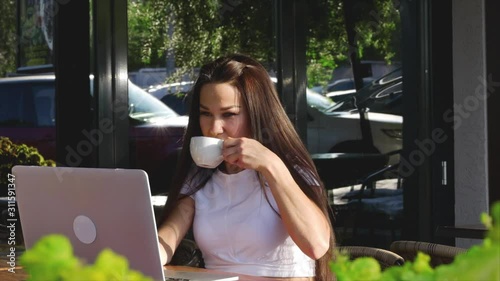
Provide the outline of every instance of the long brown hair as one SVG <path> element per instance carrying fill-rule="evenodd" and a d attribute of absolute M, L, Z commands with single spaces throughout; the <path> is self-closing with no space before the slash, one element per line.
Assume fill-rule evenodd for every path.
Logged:
<path fill-rule="evenodd" d="M 252 137 L 260 142 L 280 157 L 301 189 L 323 212 L 326 218 L 330 220 L 326 191 L 320 179 L 314 164 L 307 150 L 285 112 L 279 99 L 276 89 L 265 68 L 257 61 L 247 56 L 239 54 L 233 54 L 218 59 L 201 67 L 199 76 L 189 96 L 190 106 L 188 126 L 184 136 L 183 145 L 177 170 L 169 191 L 167 203 L 164 210 L 164 218 L 168 215 L 178 200 L 187 195 L 180 195 L 180 191 L 185 182 L 195 182 L 196 187 L 192 193 L 202 188 L 213 172 L 213 170 L 194 167 L 189 148 L 190 137 L 202 135 L 199 119 L 200 93 L 203 86 L 209 83 L 228 83 L 236 88 L 241 95 L 248 112 Z M 335 240 L 333 228 L 331 228 L 330 248 L 326 254 L 316 262 L 316 280 L 333 280 L 333 275 L 329 267 L 329 263 L 333 258 L 333 251 Z"/>

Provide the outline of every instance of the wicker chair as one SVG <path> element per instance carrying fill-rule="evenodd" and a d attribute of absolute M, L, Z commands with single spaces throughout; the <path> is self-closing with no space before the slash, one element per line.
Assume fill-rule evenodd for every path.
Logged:
<path fill-rule="evenodd" d="M 382 269 L 393 266 L 398 266 L 404 264 L 404 258 L 397 254 L 391 251 L 383 249 L 371 247 L 363 246 L 340 246 L 336 248 L 340 251 L 338 252 L 346 254 L 351 258 L 349 259 L 354 259 L 360 257 L 372 257 L 376 259 L 380 264 Z"/>
<path fill-rule="evenodd" d="M 459 254 L 467 251 L 467 249 L 445 245 L 433 243 L 414 241 L 393 241 L 390 246 L 390 250 L 400 255 L 407 261 L 413 261 L 416 256 L 418 252 L 422 252 L 430 256 L 432 261 L 430 261 L 432 268 L 442 264 L 449 264 L 454 260 L 455 256 Z"/>

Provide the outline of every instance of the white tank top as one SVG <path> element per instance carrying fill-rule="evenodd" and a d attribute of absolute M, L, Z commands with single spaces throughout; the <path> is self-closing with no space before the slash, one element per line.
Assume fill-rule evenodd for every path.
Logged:
<path fill-rule="evenodd" d="M 196 208 L 193 226 L 195 240 L 202 252 L 206 268 L 257 276 L 282 277 L 313 277 L 315 273 L 315 261 L 303 253 L 293 241 L 287 232 L 280 217 L 276 214 L 264 197 L 256 171 L 252 170 L 245 170 L 236 174 L 225 174 L 217 170 L 203 188 L 190 196 L 194 199 Z M 266 193 L 274 209 L 278 211 L 276 203 L 266 183 Z M 181 192 L 185 194 L 189 187 L 185 186 Z"/>

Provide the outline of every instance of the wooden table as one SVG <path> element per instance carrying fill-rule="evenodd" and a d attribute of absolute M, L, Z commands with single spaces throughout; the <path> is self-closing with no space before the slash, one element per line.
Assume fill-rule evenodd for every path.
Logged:
<path fill-rule="evenodd" d="M 0 280 L 5 281 L 14 281 L 25 280 L 29 277 L 27 273 L 23 271 L 21 267 L 17 265 L 16 266 L 12 268 L 8 263 L 7 257 L 2 256 L 0 259 Z"/>
<path fill-rule="evenodd" d="M 28 274 L 19 266 L 17 265 L 12 268 L 6 263 L 8 262 L 7 257 L 3 256 L 0 259 L 0 281 L 18 281 L 25 280 L 28 278 Z M 274 281 L 287 280 L 280 278 L 268 278 L 243 275 L 238 274 L 239 280 L 244 281 Z M 198 268 L 183 266 L 169 266 L 165 266 L 166 269 L 182 271 L 212 272 L 218 272 L 211 270 L 202 268 Z M 297 281 L 301 281 L 302 280 L 297 279 Z"/>

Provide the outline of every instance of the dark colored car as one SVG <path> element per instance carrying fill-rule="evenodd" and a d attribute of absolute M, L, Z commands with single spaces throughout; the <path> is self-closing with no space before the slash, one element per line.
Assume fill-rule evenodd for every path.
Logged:
<path fill-rule="evenodd" d="M 341 101 L 355 94 L 356 93 L 356 89 L 355 85 L 354 78 L 343 78 L 334 81 L 325 86 L 316 86 L 311 88 L 313 91 L 323 95 L 331 99 L 332 101 L 337 102 Z M 362 77 L 363 82 L 363 86 L 370 84 L 374 79 L 373 77 Z"/>
<path fill-rule="evenodd" d="M 354 78 L 346 78 L 344 79 L 339 79 L 332 83 L 327 85 L 324 91 L 324 95 L 336 102 L 340 101 L 355 94 L 356 93 L 356 89 L 355 85 Z M 366 77 L 362 78 L 363 82 L 363 86 L 370 84 L 374 79 L 373 77 Z"/>
<path fill-rule="evenodd" d="M 351 98 L 338 102 L 334 110 L 332 111 L 345 111 L 355 109 L 356 105 L 362 108 L 367 108 L 369 112 L 384 113 L 402 116 L 402 111 L 403 83 L 402 79 L 403 75 L 401 67 L 375 80 L 355 93 Z"/>
<path fill-rule="evenodd" d="M 145 170 L 149 175 L 152 195 L 168 191 L 168 183 L 175 167 L 177 152 L 182 145 L 182 138 L 189 119 L 178 114 L 163 103 L 129 81 L 128 89 L 129 97 L 130 139 L 130 149 L 131 167 Z M 35 75 L 0 79 L 0 136 L 9 137 L 14 143 L 23 143 L 37 148 L 44 158 L 56 160 L 55 109 L 55 75 Z"/>

